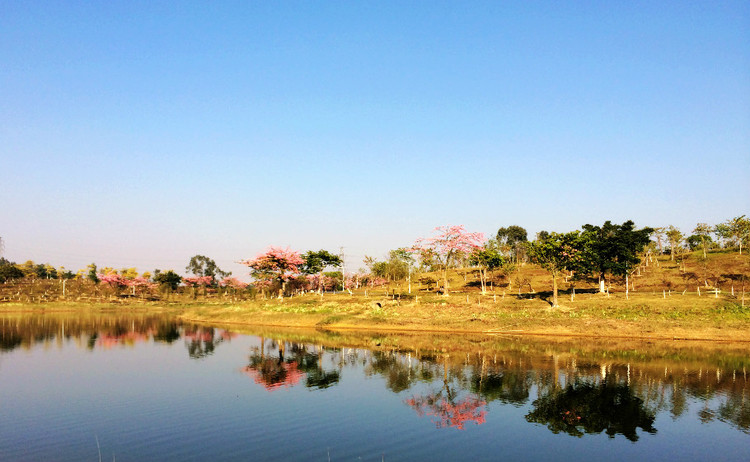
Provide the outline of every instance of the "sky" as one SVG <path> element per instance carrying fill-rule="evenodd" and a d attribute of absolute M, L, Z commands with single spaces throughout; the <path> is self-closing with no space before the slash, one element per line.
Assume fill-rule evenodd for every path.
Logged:
<path fill-rule="evenodd" d="M 324 249 L 345 254 L 347 271 L 362 267 L 365 255 L 383 259 L 389 250 L 409 245 L 441 225 L 459 225 L 492 237 L 501 226 L 520 225 L 533 237 L 537 231 L 573 231 L 588 223 L 635 221 L 637 227 L 675 225 L 688 235 L 699 221 L 714 224 L 750 212 L 750 1 L 517 2 L 442 1 L 215 1 L 0 1 L 0 231 L 6 259 L 20 263 L 29 259 L 76 271 L 93 262 L 101 267 L 184 270 L 192 255 L 212 257 L 220 267 L 246 280 L 248 269 L 236 262 L 253 257 L 271 245 L 303 251 Z"/>

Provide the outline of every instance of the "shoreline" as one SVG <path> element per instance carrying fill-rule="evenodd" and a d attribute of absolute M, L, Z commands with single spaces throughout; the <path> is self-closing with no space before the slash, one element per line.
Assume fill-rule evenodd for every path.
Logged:
<path fill-rule="evenodd" d="M 647 295 L 636 297 L 586 295 L 577 297 L 575 302 L 553 309 L 542 299 L 506 299 L 497 303 L 490 297 L 482 298 L 475 294 L 458 294 L 447 297 L 421 293 L 418 300 L 343 294 L 321 296 L 313 294 L 281 299 L 231 301 L 216 299 L 161 301 L 117 300 L 99 303 L 68 301 L 41 303 L 0 303 L 0 314 L 11 315 L 66 313 L 167 313 L 187 322 L 255 328 L 300 328 L 333 331 L 354 331 L 452 335 L 506 335 L 550 339 L 565 337 L 586 340 L 681 341 L 750 344 L 750 307 L 742 307 L 730 300 L 693 296 L 675 297 L 671 300 Z"/>

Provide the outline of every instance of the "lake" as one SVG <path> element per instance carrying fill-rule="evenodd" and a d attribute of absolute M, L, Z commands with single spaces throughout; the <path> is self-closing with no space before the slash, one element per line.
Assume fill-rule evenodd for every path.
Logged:
<path fill-rule="evenodd" d="M 431 335 L 214 327 L 184 323 L 165 316 L 134 314 L 85 314 L 3 315 L 0 319 L 0 461 L 227 461 L 272 460 L 295 461 L 617 460 L 750 461 L 750 346 L 676 342 L 654 343 L 613 340 L 597 342 L 572 339 L 533 339 L 503 336 Z"/>

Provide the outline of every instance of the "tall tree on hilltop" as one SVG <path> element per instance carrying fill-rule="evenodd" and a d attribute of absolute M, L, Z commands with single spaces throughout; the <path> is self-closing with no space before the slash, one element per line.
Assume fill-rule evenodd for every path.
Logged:
<path fill-rule="evenodd" d="M 675 251 L 684 239 L 684 236 L 680 230 L 674 226 L 670 225 L 667 229 L 665 233 L 670 243 L 670 260 L 674 260 L 675 255 Z"/>
<path fill-rule="evenodd" d="M 212 277 L 214 281 L 225 278 L 231 275 L 231 272 L 222 271 L 217 265 L 213 259 L 202 255 L 195 255 L 190 260 L 185 269 L 187 272 L 192 274 L 199 278 L 208 276 Z"/>
<path fill-rule="evenodd" d="M 735 245 L 739 245 L 739 253 L 742 254 L 742 250 L 743 244 L 747 244 L 750 239 L 750 219 L 743 215 L 726 221 L 716 226 L 716 232 L 720 237 L 729 241 Z"/>
<path fill-rule="evenodd" d="M 520 255 L 526 242 L 528 242 L 527 231 L 522 227 L 515 225 L 511 225 L 511 226 L 500 228 L 497 233 L 496 237 L 498 244 L 502 247 L 508 248 L 511 258 L 517 263 L 518 263 Z"/>
<path fill-rule="evenodd" d="M 698 223 L 696 227 L 693 231 L 694 234 L 699 237 L 701 244 L 703 252 L 703 259 L 707 258 L 707 245 L 711 240 L 710 235 L 715 228 L 710 226 L 706 223 Z"/>
<path fill-rule="evenodd" d="M 588 224 L 583 226 L 582 236 L 585 241 L 585 252 L 582 263 L 584 265 L 580 270 L 598 276 L 601 293 L 605 292 L 605 284 L 608 275 L 617 276 L 623 276 L 627 278 L 633 268 L 640 263 L 640 254 L 649 242 L 653 228 L 636 229 L 633 221 L 629 220 L 621 225 L 613 224 L 608 220 L 601 227 Z"/>

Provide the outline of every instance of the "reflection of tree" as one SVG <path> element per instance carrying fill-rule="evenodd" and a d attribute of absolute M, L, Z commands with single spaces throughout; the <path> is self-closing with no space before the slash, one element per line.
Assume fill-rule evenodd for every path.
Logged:
<path fill-rule="evenodd" d="M 324 352 L 323 348 L 316 348 L 301 344 L 288 344 L 284 342 L 271 342 L 271 347 L 278 346 L 278 355 L 267 353 L 265 348 L 266 340 L 261 338 L 260 347 L 252 348 L 249 358 L 249 364 L 243 369 L 250 377 L 270 391 L 283 386 L 288 387 L 298 384 L 304 376 L 305 380 L 305 386 L 309 388 L 322 389 L 328 388 L 340 382 L 340 370 L 324 370 L 322 363 Z M 310 351 L 311 348 L 318 351 Z"/>
<path fill-rule="evenodd" d="M 197 327 L 190 329 L 185 329 L 183 334 L 190 358 L 196 359 L 200 359 L 213 354 L 216 346 L 224 341 L 225 336 L 216 336 L 216 331 L 212 328 Z"/>
<path fill-rule="evenodd" d="M 436 394 L 431 394 L 424 396 L 416 396 L 405 401 L 406 404 L 414 408 L 419 416 L 421 417 L 426 415 L 436 417 L 435 422 L 438 428 L 447 427 L 453 427 L 459 429 L 464 429 L 465 422 L 473 422 L 478 425 L 485 423 L 486 408 L 485 410 L 486 403 L 478 398 L 473 396 L 468 396 L 462 399 L 456 400 L 441 396 L 440 392 Z"/>
<path fill-rule="evenodd" d="M 421 417 L 426 415 L 434 417 L 433 421 L 438 428 L 451 427 L 463 430 L 466 422 L 473 422 L 477 425 L 485 423 L 486 409 L 486 402 L 475 396 L 471 395 L 458 399 L 457 394 L 451 386 L 448 371 L 447 356 L 444 356 L 443 371 L 443 386 L 441 390 L 425 395 L 412 397 L 403 402 L 416 410 L 417 414 Z"/>
<path fill-rule="evenodd" d="M 150 341 L 172 343 L 180 338 L 183 325 L 172 317 L 161 315 L 104 314 L 84 315 L 63 315 L 45 314 L 8 317 L 0 316 L 0 350 L 10 351 L 19 347 L 29 347 L 37 343 L 47 343 L 56 342 L 60 347 L 65 340 L 76 339 L 78 344 L 92 350 L 97 347 L 102 348 L 111 348 L 117 346 L 131 346 L 137 343 Z M 184 329 L 189 336 L 199 330 L 208 331 L 206 327 L 185 326 Z M 234 335 L 222 330 L 221 339 L 227 339 Z M 204 349 L 207 345 L 194 345 L 193 349 Z"/>
<path fill-rule="evenodd" d="M 650 433 L 657 432 L 653 426 L 655 415 L 644 407 L 643 400 L 635 396 L 630 387 L 624 384 L 607 383 L 593 384 L 577 381 L 563 388 L 556 388 L 533 402 L 534 410 L 525 416 L 528 422 L 544 424 L 555 434 L 562 432 L 580 437 L 585 433 L 600 433 L 604 430 L 611 439 L 618 433 L 624 435 L 629 441 L 638 441 L 638 436 L 635 429 L 639 428 Z"/>
<path fill-rule="evenodd" d="M 287 362 L 284 358 L 285 345 L 283 342 L 279 342 L 278 356 L 270 356 L 266 357 L 265 350 L 265 339 L 261 338 L 261 347 L 253 349 L 249 359 L 249 364 L 244 368 L 244 372 L 249 376 L 254 379 L 255 383 L 263 385 L 267 390 L 272 391 L 283 386 L 288 387 L 296 385 L 306 374 L 299 370 L 297 362 L 292 360 Z"/>
<path fill-rule="evenodd" d="M 7 331 L 3 330 L 0 334 L 0 349 L 4 351 L 11 351 L 16 348 L 22 345 L 23 341 L 22 336 L 18 332 L 12 331 Z"/>
<path fill-rule="evenodd" d="M 746 433 L 750 433 L 750 399 L 747 397 L 738 393 L 739 394 L 731 394 L 725 402 L 718 407 L 718 415 L 720 420 L 728 422 L 734 425 L 739 429 Z"/>
<path fill-rule="evenodd" d="M 305 387 L 319 389 L 324 389 L 337 384 L 340 380 L 340 372 L 337 370 L 325 370 L 322 365 L 323 352 L 317 353 L 309 353 L 305 345 L 295 345 L 292 349 L 293 356 L 298 365 L 299 369 L 307 374 Z"/>
<path fill-rule="evenodd" d="M 176 323 L 163 323 L 158 326 L 153 336 L 154 341 L 164 342 L 170 344 L 180 338 L 180 334 Z"/>
<path fill-rule="evenodd" d="M 524 371 L 514 371 L 507 370 L 503 371 L 493 371 L 484 373 L 475 373 L 471 378 L 471 391 L 488 401 L 500 400 L 498 401 L 519 406 L 528 401 L 532 381 L 528 374 Z"/>

